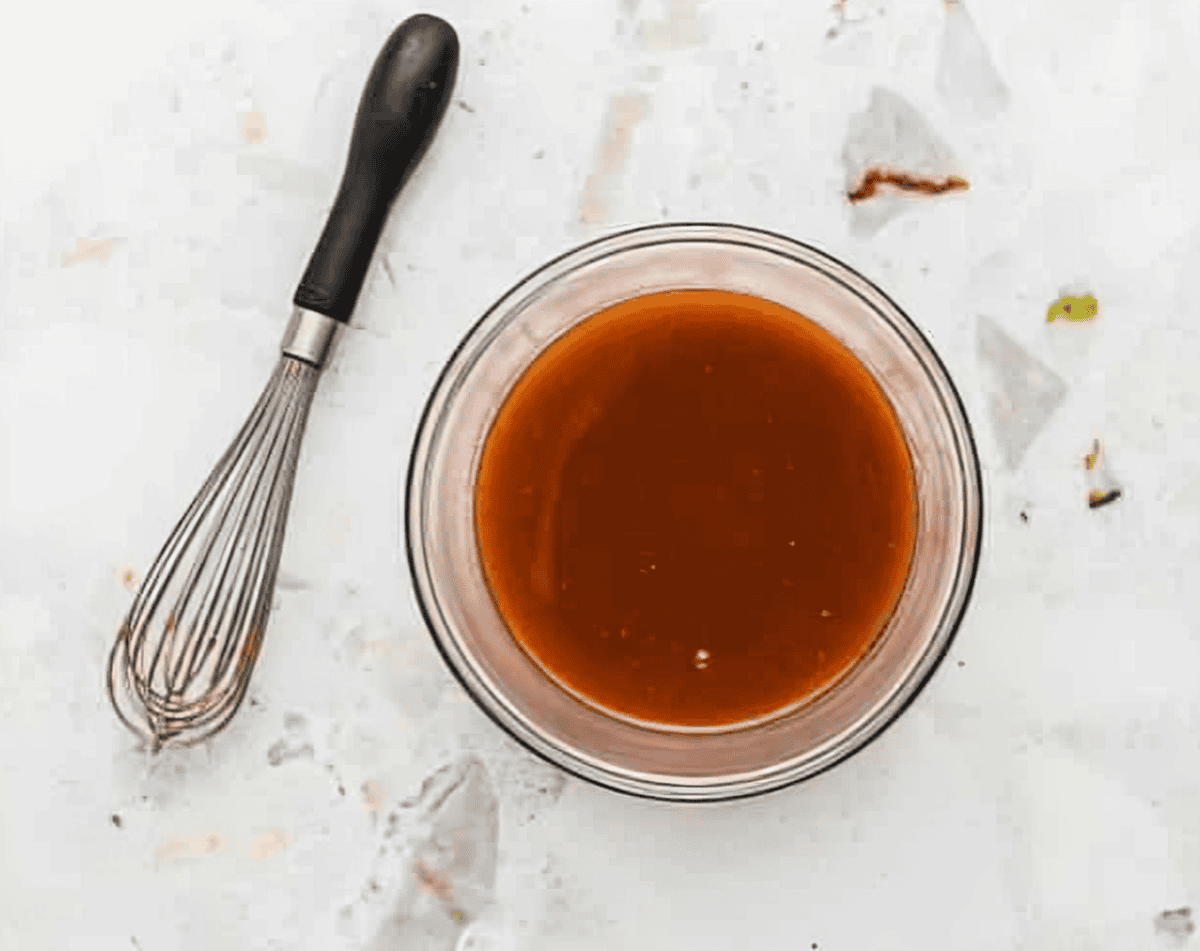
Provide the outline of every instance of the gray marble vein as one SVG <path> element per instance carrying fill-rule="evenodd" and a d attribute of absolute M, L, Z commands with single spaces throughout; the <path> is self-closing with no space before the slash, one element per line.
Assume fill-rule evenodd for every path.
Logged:
<path fill-rule="evenodd" d="M 936 86 L 944 101 L 958 116 L 981 120 L 991 119 L 1008 107 L 1010 96 L 1008 87 L 999 74 L 968 10 L 964 0 L 945 0 L 946 18 L 940 46 L 936 80 Z"/>
<path fill-rule="evenodd" d="M 1065 399 L 1068 389 L 1066 383 L 1050 368 L 1031 354 L 989 317 L 979 316 L 977 326 L 977 357 L 988 379 L 987 404 L 992 431 L 998 443 L 1006 467 L 1012 471 L 1019 467 L 1027 450 Z"/>
<path fill-rule="evenodd" d="M 387 818 L 381 862 L 400 866 L 393 893 L 379 926 L 367 944 L 368 951 L 405 951 L 410 948 L 454 951 L 464 929 L 486 908 L 493 898 L 497 864 L 498 804 L 488 775 L 479 759 L 468 756 L 451 763 L 427 777 L 417 795 L 400 802 Z"/>

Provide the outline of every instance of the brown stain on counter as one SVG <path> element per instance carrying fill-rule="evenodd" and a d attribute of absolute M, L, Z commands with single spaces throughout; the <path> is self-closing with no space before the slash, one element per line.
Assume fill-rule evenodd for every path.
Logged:
<path fill-rule="evenodd" d="M 72 251 L 62 254 L 62 267 L 71 267 L 89 261 L 103 262 L 109 258 L 122 239 L 111 237 L 99 239 L 80 238 Z"/>
<path fill-rule="evenodd" d="M 255 145 L 263 143 L 266 137 L 266 126 L 265 115 L 258 111 L 252 111 L 239 115 L 239 127 L 242 137 L 247 143 Z"/>
<path fill-rule="evenodd" d="M 371 817 L 375 817 L 382 807 L 386 798 L 386 790 L 381 780 L 368 780 L 361 785 L 361 792 L 363 803 Z"/>
<path fill-rule="evenodd" d="M 251 859 L 260 860 L 269 858 L 286 848 L 289 843 L 288 837 L 284 831 L 279 829 L 273 829 L 258 835 L 251 844 L 248 850 L 248 855 Z"/>
<path fill-rule="evenodd" d="M 603 123 L 603 130 L 594 165 L 586 180 L 579 215 L 580 221 L 585 224 L 600 224 L 607 220 L 610 210 L 612 191 L 624 170 L 630 154 L 634 129 L 649 113 L 649 99 L 640 93 L 626 93 L 610 97 Z"/>
<path fill-rule="evenodd" d="M 951 191 L 967 190 L 970 184 L 963 178 L 956 176 L 949 176 L 938 178 L 928 177 L 881 167 L 873 167 L 866 170 L 857 186 L 846 193 L 850 203 L 857 203 L 873 197 L 883 189 L 912 194 L 935 195 Z"/>
<path fill-rule="evenodd" d="M 1123 495 L 1120 489 L 1114 489 L 1106 492 L 1099 490 L 1090 490 L 1088 497 L 1088 504 L 1090 509 L 1094 509 L 1102 507 L 1118 500 Z"/>
<path fill-rule="evenodd" d="M 422 859 L 416 858 L 413 864 L 414 872 L 422 886 L 444 902 L 453 903 L 453 889 L 447 881 L 429 868 Z"/>
<path fill-rule="evenodd" d="M 158 865 L 164 862 L 189 858 L 197 858 L 211 855 L 221 850 L 224 845 L 224 838 L 217 833 L 212 834 L 178 838 L 169 840 L 161 845 L 156 851 L 154 857 L 154 863 Z"/>
<path fill-rule="evenodd" d="M 646 20 L 639 25 L 637 36 L 640 46 L 647 51 L 679 51 L 701 46 L 706 38 L 699 16 L 697 0 L 668 0 L 667 17 L 661 20 Z"/>

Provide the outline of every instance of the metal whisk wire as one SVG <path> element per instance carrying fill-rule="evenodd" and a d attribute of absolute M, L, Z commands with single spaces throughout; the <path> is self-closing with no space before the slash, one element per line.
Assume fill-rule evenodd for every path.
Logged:
<path fill-rule="evenodd" d="M 270 610 L 303 432 L 321 368 L 286 355 L 281 358 L 253 411 L 167 540 L 144 580 L 109 655 L 108 694 L 120 718 L 134 731 L 148 737 L 155 752 L 164 745 L 190 746 L 223 729 L 242 703 L 260 649 Z"/>

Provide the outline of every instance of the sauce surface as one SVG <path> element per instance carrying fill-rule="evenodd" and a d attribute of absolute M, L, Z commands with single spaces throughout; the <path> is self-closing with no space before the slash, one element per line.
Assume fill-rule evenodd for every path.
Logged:
<path fill-rule="evenodd" d="M 847 671 L 876 638 L 892 612 L 905 583 L 915 542 L 917 506 L 911 458 L 892 406 L 867 369 L 826 331 L 794 312 L 757 298 L 721 291 L 676 291 L 629 300 L 588 319 L 546 349 L 512 390 L 486 439 L 476 485 L 476 532 L 485 578 L 513 637 L 541 668 L 573 692 L 612 712 L 660 724 L 711 728 L 756 718 L 803 700 Z"/>

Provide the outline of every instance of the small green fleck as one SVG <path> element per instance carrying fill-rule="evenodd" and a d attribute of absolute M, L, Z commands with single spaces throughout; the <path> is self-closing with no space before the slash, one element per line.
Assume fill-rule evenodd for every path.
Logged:
<path fill-rule="evenodd" d="M 1095 317 L 1098 311 L 1098 303 L 1093 295 L 1088 294 L 1080 297 L 1065 296 L 1056 301 L 1049 309 L 1047 315 L 1048 322 L 1060 317 L 1073 321 L 1087 321 Z"/>

